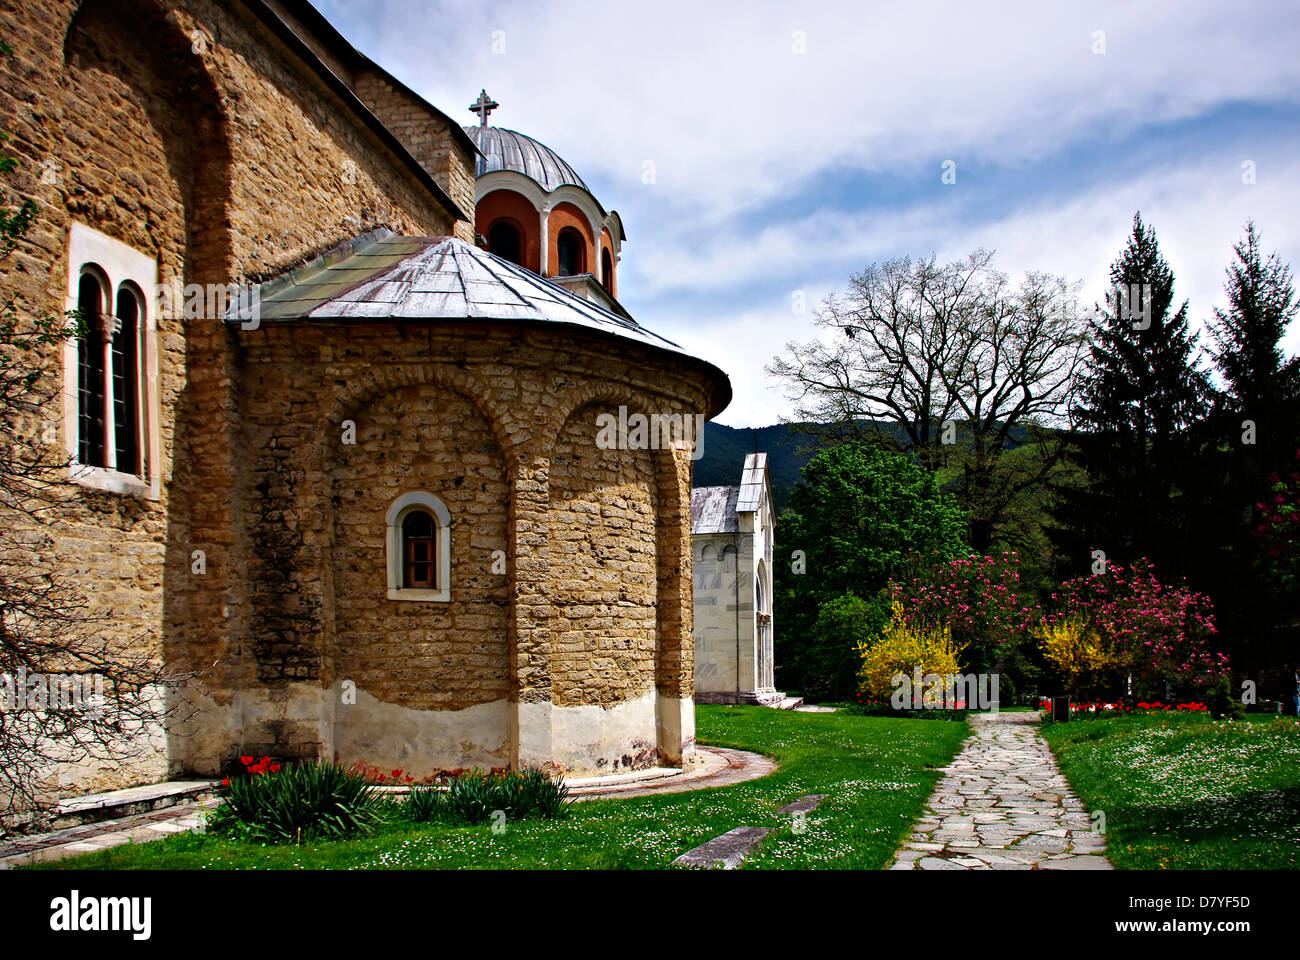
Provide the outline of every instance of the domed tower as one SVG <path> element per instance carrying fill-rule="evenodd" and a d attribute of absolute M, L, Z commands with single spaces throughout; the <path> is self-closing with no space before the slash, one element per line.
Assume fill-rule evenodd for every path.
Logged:
<path fill-rule="evenodd" d="M 617 300 L 617 266 L 625 234 L 619 213 L 605 210 L 573 168 L 547 145 L 516 131 L 488 125 L 489 114 L 499 106 L 483 91 L 469 109 L 480 116 L 480 124 L 465 127 L 481 153 L 476 170 L 476 232 L 491 253 L 520 265 L 618 313 L 627 315 Z"/>

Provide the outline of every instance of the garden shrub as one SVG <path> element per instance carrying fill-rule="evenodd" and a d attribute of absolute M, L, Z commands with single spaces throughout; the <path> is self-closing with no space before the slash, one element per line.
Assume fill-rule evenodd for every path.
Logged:
<path fill-rule="evenodd" d="M 892 617 L 884 626 L 879 636 L 860 644 L 860 692 L 865 700 L 888 701 L 894 689 L 891 679 L 901 673 L 911 677 L 918 667 L 923 676 L 931 674 L 947 677 L 959 673 L 958 660 L 961 648 L 953 643 L 950 629 L 946 626 L 930 626 L 909 622 L 902 603 L 895 600 L 891 606 Z"/>
<path fill-rule="evenodd" d="M 851 592 L 822 604 L 818 609 L 817 618 L 803 649 L 803 661 L 809 672 L 804 693 L 815 696 L 837 694 L 846 696 L 857 688 L 857 678 L 861 664 L 860 648 L 880 633 L 891 616 L 887 598 L 866 600 Z"/>
<path fill-rule="evenodd" d="M 1083 617 L 1074 616 L 1040 623 L 1038 632 L 1041 648 L 1046 659 L 1057 667 L 1066 681 L 1071 698 L 1095 698 L 1117 689 L 1121 689 L 1128 667 L 1126 658 L 1112 645 L 1105 641 L 1095 626 Z"/>
<path fill-rule="evenodd" d="M 300 842 L 312 838 L 343 839 L 371 832 L 386 813 L 386 801 L 361 774 L 349 771 L 337 765 L 316 761 L 301 762 L 283 767 L 267 758 L 242 757 L 246 775 L 231 778 L 222 783 L 227 789 L 223 804 L 215 812 L 211 822 L 214 831 L 270 843 Z"/>
<path fill-rule="evenodd" d="M 478 770 L 453 778 L 445 790 L 424 786 L 413 786 L 407 799 L 407 817 L 417 822 L 439 819 L 474 824 L 488 822 L 499 809 L 511 819 L 556 818 L 565 816 L 568 789 L 561 778 L 553 778 L 540 770 L 529 769 L 488 775 Z"/>
<path fill-rule="evenodd" d="M 1164 701 L 1176 696 L 1199 699 L 1209 687 L 1228 674 L 1228 657 L 1210 649 L 1209 641 L 1216 633 L 1211 599 L 1186 587 L 1161 584 L 1148 560 L 1138 560 L 1130 569 L 1111 563 L 1104 573 L 1068 580 L 1053 597 L 1058 609 L 1042 621 L 1039 632 L 1044 653 L 1080 682 L 1088 675 L 1088 662 L 1098 665 L 1091 672 L 1094 687 L 1108 687 L 1095 692 L 1112 696 Z"/>
<path fill-rule="evenodd" d="M 1022 586 L 1019 555 L 1012 550 L 995 557 L 974 555 L 934 563 L 907 582 L 890 582 L 892 597 L 902 602 L 908 622 L 946 626 L 957 644 L 964 650 L 964 667 L 978 673 L 990 672 L 998 662 L 1012 659 L 1025 638 L 1027 628 L 1039 620 L 1041 611 L 1029 588 Z"/>

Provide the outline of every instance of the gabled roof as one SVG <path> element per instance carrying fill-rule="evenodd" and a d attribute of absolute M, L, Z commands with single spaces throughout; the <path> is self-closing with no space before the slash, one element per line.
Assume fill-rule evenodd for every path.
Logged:
<path fill-rule="evenodd" d="M 694 488 L 691 495 L 692 534 L 739 533 L 739 514 L 757 512 L 761 507 L 767 482 L 767 453 L 754 453 L 746 455 L 740 486 L 717 486 Z"/>

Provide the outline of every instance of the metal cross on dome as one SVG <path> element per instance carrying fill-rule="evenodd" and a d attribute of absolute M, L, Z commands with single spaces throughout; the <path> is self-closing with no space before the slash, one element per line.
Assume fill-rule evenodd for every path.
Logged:
<path fill-rule="evenodd" d="M 490 98 L 486 93 L 485 89 L 482 89 L 478 98 L 475 103 L 471 104 L 468 109 L 472 112 L 480 115 L 480 125 L 484 127 L 488 126 L 488 119 L 491 111 L 499 107 L 498 103 Z"/>

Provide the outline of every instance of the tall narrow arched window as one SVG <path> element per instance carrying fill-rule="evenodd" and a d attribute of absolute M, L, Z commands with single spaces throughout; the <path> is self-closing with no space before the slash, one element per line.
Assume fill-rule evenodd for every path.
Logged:
<path fill-rule="evenodd" d="M 558 270 L 559 276 L 570 276 L 584 273 L 586 269 L 585 260 L 585 242 L 580 232 L 572 227 L 561 228 L 557 238 Z"/>
<path fill-rule="evenodd" d="M 390 507 L 387 513 L 387 562 L 388 598 L 394 600 L 431 601 L 448 601 L 450 597 L 450 537 L 451 517 L 445 505 L 436 497 L 426 492 L 418 491 L 402 495 Z"/>
<path fill-rule="evenodd" d="M 514 223 L 508 220 L 499 220 L 490 227 L 488 235 L 488 244 L 489 252 L 496 256 L 517 264 L 522 264 L 522 240 L 520 231 Z"/>
<path fill-rule="evenodd" d="M 112 340 L 113 416 L 116 468 L 119 472 L 139 475 L 143 474 L 140 456 L 140 322 L 141 316 L 140 299 L 135 291 L 123 284 L 118 291 L 115 315 L 118 321 Z"/>
<path fill-rule="evenodd" d="M 601 283 L 609 293 L 613 294 L 613 262 L 611 254 L 608 248 L 602 249 L 601 266 Z"/>
<path fill-rule="evenodd" d="M 104 342 L 102 333 L 105 290 L 100 278 L 91 270 L 83 270 L 78 285 L 77 308 L 81 315 L 82 327 L 78 343 L 78 462 L 87 466 L 107 467 L 106 444 L 106 378 Z"/>

